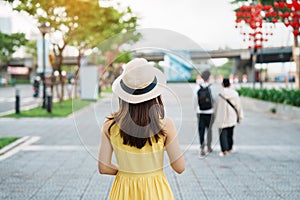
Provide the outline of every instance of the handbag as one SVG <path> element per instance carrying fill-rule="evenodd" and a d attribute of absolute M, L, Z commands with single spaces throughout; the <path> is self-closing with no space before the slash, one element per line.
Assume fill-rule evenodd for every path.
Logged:
<path fill-rule="evenodd" d="M 227 101 L 227 102 L 235 111 L 237 115 L 237 121 L 239 124 L 240 119 L 239 121 L 239 116 L 238 111 L 234 105 L 227 99 L 221 94 L 219 94 L 220 97 Z"/>

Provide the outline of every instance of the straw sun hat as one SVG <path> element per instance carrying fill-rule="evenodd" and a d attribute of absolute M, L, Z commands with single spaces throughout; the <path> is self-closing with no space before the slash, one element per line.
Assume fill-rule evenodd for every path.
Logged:
<path fill-rule="evenodd" d="M 154 98 L 161 95 L 166 86 L 166 79 L 164 75 L 160 70 L 156 68 L 145 59 L 143 58 L 135 58 L 126 64 L 122 73 L 117 79 L 113 82 L 112 87 L 113 92 L 120 98 L 126 102 L 135 104 L 143 102 Z"/>

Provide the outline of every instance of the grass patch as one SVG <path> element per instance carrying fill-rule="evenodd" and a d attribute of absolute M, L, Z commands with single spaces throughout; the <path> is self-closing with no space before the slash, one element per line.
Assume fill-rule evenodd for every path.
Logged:
<path fill-rule="evenodd" d="M 106 93 L 112 93 L 112 88 L 104 88 L 106 89 L 102 89 L 101 92 Z"/>
<path fill-rule="evenodd" d="M 1 149 L 11 143 L 17 140 L 19 138 L 15 137 L 3 137 L 5 138 L 0 138 L 0 149 Z"/>
<path fill-rule="evenodd" d="M 53 113 L 48 113 L 46 109 L 44 109 L 41 107 L 39 107 L 24 111 L 22 111 L 18 114 L 10 114 L 2 117 L 13 117 L 17 118 L 22 117 L 65 117 L 71 114 L 72 112 L 77 111 L 88 105 L 94 101 L 90 101 L 78 99 L 69 99 L 67 100 L 66 100 L 61 103 L 57 102 L 53 103 L 52 112 Z"/>

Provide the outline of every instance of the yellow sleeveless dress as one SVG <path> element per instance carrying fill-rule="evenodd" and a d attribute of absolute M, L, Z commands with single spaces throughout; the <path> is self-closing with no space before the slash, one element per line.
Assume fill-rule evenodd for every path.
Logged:
<path fill-rule="evenodd" d="M 115 179 L 110 192 L 110 199 L 113 200 L 170 200 L 174 199 L 173 194 L 163 171 L 164 151 L 164 142 L 162 136 L 157 143 L 153 140 L 152 146 L 147 142 L 145 146 L 140 149 L 123 144 L 123 140 L 120 135 L 118 126 L 112 125 L 110 132 L 110 139 L 112 144 L 119 168 L 118 172 Z"/>

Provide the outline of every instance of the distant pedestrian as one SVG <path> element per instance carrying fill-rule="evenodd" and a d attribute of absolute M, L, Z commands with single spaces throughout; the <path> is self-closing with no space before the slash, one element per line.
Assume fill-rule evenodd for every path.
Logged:
<path fill-rule="evenodd" d="M 143 58 L 136 58 L 125 65 L 124 71 L 114 82 L 112 86 L 112 90 L 119 98 L 119 110 L 108 116 L 102 127 L 101 140 L 98 163 L 99 172 L 103 174 L 116 175 L 115 179 L 110 192 L 110 199 L 114 200 L 125 199 L 147 200 L 158 199 L 166 199 L 170 200 L 174 199 L 173 194 L 163 171 L 164 153 L 164 149 L 168 154 L 171 167 L 178 173 L 182 173 L 185 168 L 184 159 L 178 142 L 176 128 L 172 119 L 165 117 L 164 107 L 161 95 L 166 86 L 166 80 L 164 74 L 153 66 Z M 114 151 L 118 165 L 112 164 L 112 155 Z"/>
<path fill-rule="evenodd" d="M 212 86 L 209 81 L 210 81 L 210 77 L 211 75 L 210 71 L 206 70 L 201 73 L 201 77 L 203 81 L 202 83 L 198 84 L 197 85 L 194 92 L 194 108 L 196 112 L 198 125 L 198 129 L 200 144 L 200 156 L 205 156 L 206 154 L 205 147 L 206 145 L 207 146 L 207 152 L 209 153 L 213 151 L 211 144 L 212 144 L 212 128 L 211 126 L 213 122 L 214 118 L 214 102 L 216 94 Z M 207 130 L 206 140 L 206 144 L 205 146 L 205 132 Z"/>
<path fill-rule="evenodd" d="M 34 79 L 33 86 L 33 97 L 38 97 L 39 96 L 39 92 L 40 88 L 39 90 L 40 86 L 40 79 L 41 78 L 37 77 Z"/>
<path fill-rule="evenodd" d="M 243 120 L 243 112 L 241 103 L 240 98 L 238 94 L 235 90 L 231 88 L 230 80 L 228 78 L 224 78 L 222 84 L 225 90 L 219 94 L 218 100 L 216 104 L 215 113 L 216 117 L 214 122 L 219 129 L 220 133 L 220 145 L 221 149 L 220 156 L 228 155 L 226 154 L 233 152 L 233 139 L 234 127 Z"/>

